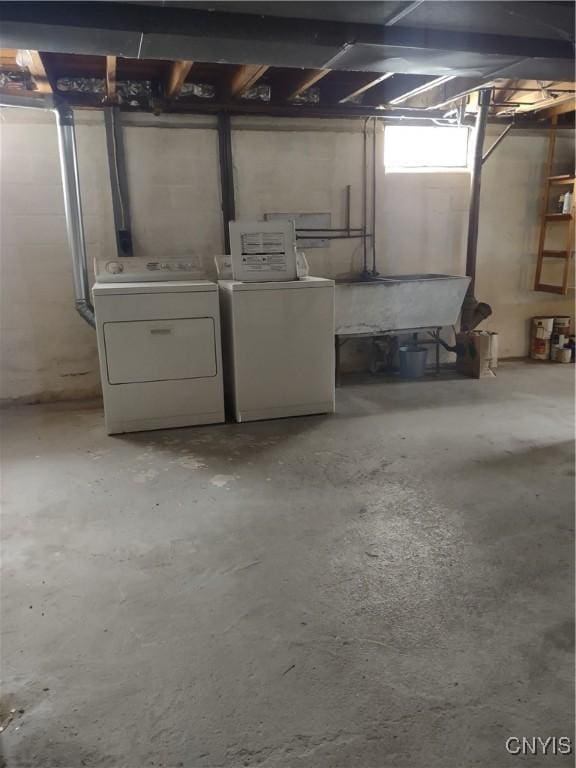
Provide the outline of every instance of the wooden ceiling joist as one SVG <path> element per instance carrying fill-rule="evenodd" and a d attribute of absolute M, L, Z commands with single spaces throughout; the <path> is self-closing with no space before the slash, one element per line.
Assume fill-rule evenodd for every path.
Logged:
<path fill-rule="evenodd" d="M 194 81 L 212 86 L 215 94 L 201 99 L 204 105 L 212 104 L 216 108 L 235 108 L 244 105 L 240 98 L 263 78 L 271 87 L 270 105 L 253 105 L 255 109 L 303 109 L 304 105 L 287 104 L 320 82 L 319 93 L 299 101 L 310 101 L 309 109 L 332 114 L 339 107 L 343 115 L 360 113 L 361 109 L 384 108 L 398 112 L 419 113 L 423 116 L 442 111 L 465 100 L 473 112 L 476 91 L 484 87 L 494 88 L 491 115 L 503 119 L 516 115 L 520 121 L 536 123 L 557 116 L 574 114 L 576 85 L 573 81 L 510 79 L 500 77 L 493 71 L 489 78 L 478 78 L 373 72 L 350 70 L 309 69 L 210 62 L 194 63 L 188 60 L 127 59 L 113 55 L 101 56 L 46 52 L 24 49 L 0 49 L 0 72 L 6 73 L 2 87 L 3 93 L 29 95 L 31 86 L 39 96 L 55 92 L 59 78 L 105 78 L 106 92 L 105 103 L 116 104 L 118 97 L 118 82 L 124 80 L 149 80 L 156 84 L 161 83 L 165 100 L 162 108 L 194 111 L 200 100 L 191 98 L 185 106 L 177 99 L 194 65 Z M 71 104 L 81 106 L 102 106 L 101 91 L 76 93 L 69 90 L 60 95 Z M 569 117 L 562 122 L 572 124 Z"/>
<path fill-rule="evenodd" d="M 415 108 L 434 109 L 441 109 L 477 90 L 483 87 L 489 87 L 493 80 L 489 81 L 475 78 L 461 78 L 457 77 L 439 83 L 433 88 L 410 99 L 403 105 Z"/>
<path fill-rule="evenodd" d="M 371 89 L 366 93 L 363 99 L 363 103 L 378 106 L 391 103 L 395 99 L 404 97 L 409 93 L 413 93 L 415 90 L 427 85 L 437 78 L 429 75 L 420 75 L 396 73 Z"/>
<path fill-rule="evenodd" d="M 0 69 L 4 70 L 18 70 L 18 65 L 16 59 L 18 53 L 17 49 L 0 48 Z"/>
<path fill-rule="evenodd" d="M 293 99 L 300 95 L 313 86 L 324 77 L 332 70 L 324 69 L 314 69 L 312 70 L 303 70 L 296 79 L 292 80 L 283 87 L 280 87 L 282 98 L 288 100 Z"/>
<path fill-rule="evenodd" d="M 339 103 L 345 103 L 361 95 L 367 91 L 393 76 L 393 73 L 386 73 L 375 78 L 373 74 L 368 74 L 364 83 L 345 95 L 345 96 L 339 99 Z"/>
<path fill-rule="evenodd" d="M 454 76 L 440 76 L 442 77 L 435 78 L 424 84 L 406 92 L 390 100 L 390 105 L 400 105 L 414 98 L 435 90 L 453 80 Z"/>
<path fill-rule="evenodd" d="M 168 100 L 173 100 L 177 97 L 193 65 L 194 61 L 184 60 L 179 60 L 173 62 L 168 75 L 165 88 L 165 95 Z"/>
<path fill-rule="evenodd" d="M 538 111 L 537 116 L 539 118 L 550 118 L 557 117 L 561 115 L 576 111 L 576 101 L 573 95 L 554 106 Z"/>
<path fill-rule="evenodd" d="M 21 50 L 19 53 L 19 58 L 23 65 L 27 67 L 36 89 L 40 94 L 51 94 L 53 90 L 42 56 L 37 50 Z"/>
<path fill-rule="evenodd" d="M 106 89 L 108 102 L 114 103 L 116 100 L 117 58 L 114 56 L 106 56 Z"/>
<path fill-rule="evenodd" d="M 241 96 L 261 79 L 269 68 L 267 65 L 239 65 L 232 75 L 228 89 L 230 98 L 237 98 Z"/>
<path fill-rule="evenodd" d="M 518 97 L 522 97 L 528 94 L 532 95 L 534 91 L 520 91 L 528 81 L 522 80 L 515 81 L 515 80 L 506 79 L 497 85 L 501 86 L 494 92 L 494 101 L 498 104 L 505 104 L 506 107 L 496 109 L 496 114 L 509 114 L 513 111 L 512 104 Z"/>
<path fill-rule="evenodd" d="M 575 93 L 574 83 L 562 81 L 543 81 L 521 80 L 519 81 L 505 81 L 503 88 L 497 88 L 496 93 L 498 108 L 495 112 L 499 115 L 538 112 L 548 109 L 561 109 L 555 114 L 561 114 L 565 103 L 574 101 Z"/>

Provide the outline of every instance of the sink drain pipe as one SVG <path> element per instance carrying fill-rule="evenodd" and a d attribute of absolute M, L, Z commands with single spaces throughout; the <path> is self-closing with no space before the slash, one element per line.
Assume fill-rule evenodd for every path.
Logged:
<path fill-rule="evenodd" d="M 78 167 L 75 131 L 73 110 L 70 106 L 50 96 L 46 96 L 41 100 L 35 97 L 0 95 L 0 107 L 30 108 L 53 112 L 56 117 L 60 163 L 64 200 L 67 235 L 72 257 L 72 268 L 76 310 L 90 326 L 95 327 L 94 309 L 91 302 L 83 224 Z"/>

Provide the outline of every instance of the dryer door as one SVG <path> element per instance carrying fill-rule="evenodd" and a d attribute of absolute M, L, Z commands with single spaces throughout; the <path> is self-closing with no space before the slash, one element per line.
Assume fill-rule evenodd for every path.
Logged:
<path fill-rule="evenodd" d="M 210 318 L 201 318 L 137 321 L 109 322 L 103 325 L 108 380 L 110 384 L 124 384 L 212 377 L 217 376 L 217 362 L 214 320 Z"/>

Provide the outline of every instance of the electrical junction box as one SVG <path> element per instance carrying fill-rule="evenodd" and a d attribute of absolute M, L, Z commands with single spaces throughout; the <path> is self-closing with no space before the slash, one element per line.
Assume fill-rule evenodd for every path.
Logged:
<path fill-rule="evenodd" d="M 270 282 L 295 280 L 297 276 L 295 240 L 295 228 L 293 220 L 276 220 L 272 221 L 233 221 L 229 223 L 232 272 L 234 280 L 246 282 Z"/>

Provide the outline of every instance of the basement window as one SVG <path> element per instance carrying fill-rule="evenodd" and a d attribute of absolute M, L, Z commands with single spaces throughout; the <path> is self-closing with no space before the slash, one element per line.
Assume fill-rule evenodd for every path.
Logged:
<path fill-rule="evenodd" d="M 465 127 L 435 126 L 386 126 L 384 136 L 384 163 L 386 172 L 403 172 L 467 170 L 469 130 Z"/>

